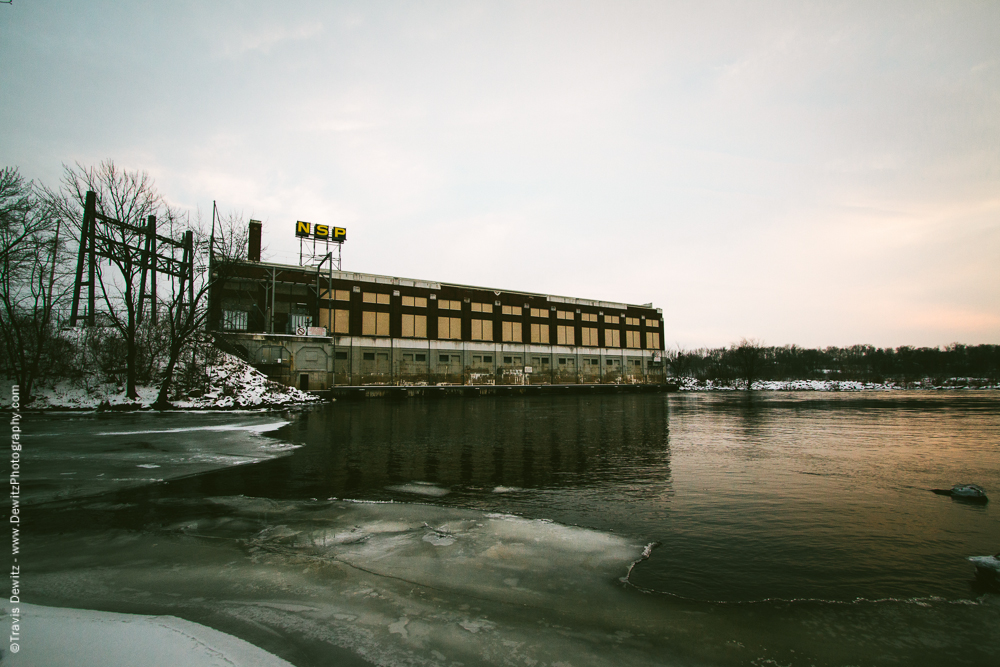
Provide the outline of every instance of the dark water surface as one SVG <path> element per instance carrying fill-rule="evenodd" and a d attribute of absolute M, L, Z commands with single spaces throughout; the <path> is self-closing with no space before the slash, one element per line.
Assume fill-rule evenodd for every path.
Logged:
<path fill-rule="evenodd" d="M 307 445 L 285 459 L 203 475 L 173 488 L 171 494 L 250 495 L 286 499 L 330 498 L 390 499 L 505 512 L 615 532 L 659 547 L 632 573 L 631 582 L 640 588 L 702 600 L 945 598 L 969 598 L 980 594 L 965 556 L 992 554 L 1000 548 L 1000 397 L 996 392 L 777 393 L 695 394 L 345 402 L 309 412 L 275 435 Z M 978 482 L 998 499 L 986 505 L 963 503 L 928 491 L 960 482 Z"/>
<path fill-rule="evenodd" d="M 855 393 L 707 393 L 341 402 L 283 414 L 38 415 L 26 422 L 22 552 L 24 600 L 41 604 L 178 616 L 242 637 L 302 667 L 342 665 L 782 665 L 1000 665 L 1000 594 L 983 589 L 966 557 L 1000 552 L 1000 391 Z M 981 484 L 995 499 L 986 505 L 967 504 L 929 490 L 967 482 Z M 27 648 L 12 665 L 31 664 Z"/>

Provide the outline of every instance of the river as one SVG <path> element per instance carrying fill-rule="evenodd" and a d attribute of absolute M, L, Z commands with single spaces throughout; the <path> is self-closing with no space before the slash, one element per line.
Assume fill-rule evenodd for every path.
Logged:
<path fill-rule="evenodd" d="M 332 664 L 719 665 L 993 665 L 1000 661 L 1000 597 L 975 579 L 967 556 L 993 554 L 1000 543 L 1000 393 L 987 391 L 897 392 L 739 392 L 340 402 L 284 414 L 35 415 L 26 420 L 23 578 L 27 602 L 180 616 L 247 639 L 299 666 Z M 929 490 L 974 481 L 998 498 L 994 503 L 970 505 Z"/>

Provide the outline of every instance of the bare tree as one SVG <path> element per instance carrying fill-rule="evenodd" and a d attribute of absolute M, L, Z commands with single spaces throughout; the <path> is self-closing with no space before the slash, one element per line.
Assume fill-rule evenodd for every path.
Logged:
<path fill-rule="evenodd" d="M 72 220 L 77 231 L 81 228 L 87 191 L 96 192 L 97 212 L 134 228 L 145 228 L 149 216 L 162 215 L 166 208 L 151 178 L 146 172 L 121 170 L 109 159 L 96 166 L 85 167 L 77 163 L 74 167 L 64 166 L 63 183 L 60 192 L 45 190 L 51 206 L 67 220 Z M 126 247 L 137 247 L 140 243 L 140 234 L 128 227 L 98 221 L 97 245 L 114 243 L 119 250 L 109 262 L 118 272 L 109 271 L 99 263 L 97 267 L 97 281 L 110 321 L 124 339 L 126 349 L 125 360 L 126 394 L 129 399 L 137 399 L 137 334 L 144 318 L 139 287 L 142 267 L 138 253 L 121 250 Z"/>
<path fill-rule="evenodd" d="M 220 219 L 207 234 L 200 221 L 194 225 L 184 224 L 185 231 L 191 231 L 194 237 L 194 282 L 190 290 L 181 288 L 177 280 L 171 281 L 171 296 L 167 303 L 168 317 L 165 325 L 170 333 L 167 361 L 162 375 L 155 407 L 162 409 L 170 408 L 169 393 L 177 365 L 186 347 L 204 327 L 209 317 L 209 295 L 215 284 L 225 279 L 233 262 L 245 258 L 248 246 L 248 230 L 240 215 L 231 214 Z M 175 214 L 171 212 L 171 230 L 179 221 Z"/>
<path fill-rule="evenodd" d="M 760 377 L 764 368 L 766 361 L 765 349 L 762 342 L 756 339 L 742 338 L 738 344 L 733 344 L 728 352 L 729 360 L 735 375 L 745 381 L 747 390 L 752 389 L 753 382 Z"/>
<path fill-rule="evenodd" d="M 43 366 L 58 341 L 54 319 L 55 306 L 66 296 L 65 272 L 60 264 L 60 221 L 51 208 L 46 205 L 33 183 L 24 180 L 15 168 L 4 168 L 0 173 L 0 293 L 0 340 L 3 344 L 2 363 L 18 383 L 23 400 L 28 403 Z"/>

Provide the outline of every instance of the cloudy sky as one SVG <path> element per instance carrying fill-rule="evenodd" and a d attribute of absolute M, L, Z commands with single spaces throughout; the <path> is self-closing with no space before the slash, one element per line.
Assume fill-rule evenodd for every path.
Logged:
<path fill-rule="evenodd" d="M 345 226 L 344 269 L 632 303 L 652 302 L 664 310 L 667 346 L 716 346 L 753 336 L 773 345 L 1000 343 L 1000 2 L 477 2 L 186 2 L 132 3 L 17 0 L 0 8 L 0 164 L 18 166 L 26 177 L 56 185 L 63 163 L 91 165 L 109 157 L 125 168 L 147 170 L 171 204 L 205 214 L 217 205 L 263 220 L 267 260 L 296 263 L 295 219 Z"/>

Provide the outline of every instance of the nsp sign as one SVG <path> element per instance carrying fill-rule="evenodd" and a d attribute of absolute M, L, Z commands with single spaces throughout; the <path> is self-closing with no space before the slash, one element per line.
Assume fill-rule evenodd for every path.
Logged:
<path fill-rule="evenodd" d="M 346 240 L 346 229 L 344 228 L 320 224 L 313 225 L 308 222 L 296 221 L 296 236 L 303 237 L 313 237 L 319 239 L 335 242 L 342 242 Z"/>

